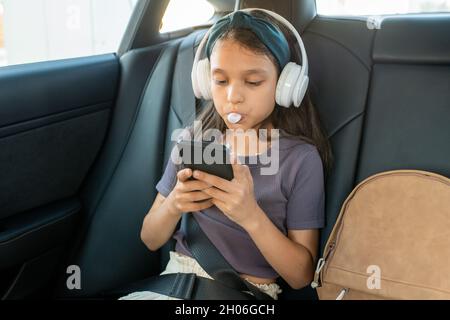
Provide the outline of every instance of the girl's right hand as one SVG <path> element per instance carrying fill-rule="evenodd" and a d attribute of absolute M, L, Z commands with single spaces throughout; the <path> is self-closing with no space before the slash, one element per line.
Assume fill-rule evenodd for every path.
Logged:
<path fill-rule="evenodd" d="M 212 186 L 207 183 L 197 180 L 188 180 L 192 175 L 192 170 L 188 168 L 179 171 L 177 174 L 177 184 L 167 198 L 174 214 L 179 215 L 185 212 L 200 211 L 213 206 L 212 200 L 210 196 L 202 191 Z"/>

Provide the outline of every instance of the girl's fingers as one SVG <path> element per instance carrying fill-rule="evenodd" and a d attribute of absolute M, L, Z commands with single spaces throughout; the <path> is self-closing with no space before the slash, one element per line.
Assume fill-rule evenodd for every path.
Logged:
<path fill-rule="evenodd" d="M 213 198 L 220 199 L 225 202 L 229 195 L 229 193 L 223 191 L 215 187 L 213 187 L 203 190 L 203 192 Z"/>
<path fill-rule="evenodd" d="M 195 180 L 191 180 L 193 181 L 189 181 L 183 182 L 180 186 L 180 190 L 184 192 L 188 192 L 192 191 L 203 190 L 208 188 L 212 186 L 211 185 L 203 181 Z"/>
<path fill-rule="evenodd" d="M 208 173 L 197 170 L 195 170 L 193 174 L 194 178 L 209 184 L 218 188 L 225 191 L 230 192 L 232 191 L 231 186 L 232 188 L 230 181 L 224 179 L 214 175 L 208 174 Z"/>
<path fill-rule="evenodd" d="M 227 211 L 226 207 L 226 203 L 216 198 L 212 198 L 214 199 L 211 199 L 212 203 L 223 212 L 226 212 Z"/>
<path fill-rule="evenodd" d="M 241 180 L 243 178 L 248 178 L 248 176 L 251 176 L 250 171 L 248 166 L 244 164 L 243 165 L 237 156 L 232 155 L 230 159 L 231 160 L 231 164 L 233 171 L 234 178 L 237 180 Z"/>
<path fill-rule="evenodd" d="M 212 200 L 211 199 L 209 200 L 205 200 L 201 202 L 195 203 L 189 203 L 183 206 L 184 212 L 188 212 L 205 210 L 206 209 L 212 206 L 213 206 Z"/>
<path fill-rule="evenodd" d="M 204 200 L 209 199 L 212 197 L 206 193 L 202 191 L 193 191 L 191 192 L 182 193 L 181 196 L 182 201 L 189 202 L 200 201 Z"/>
<path fill-rule="evenodd" d="M 181 182 L 185 182 L 188 178 L 192 176 L 192 170 L 190 168 L 186 168 L 186 169 L 181 170 L 177 173 L 177 177 Z"/>

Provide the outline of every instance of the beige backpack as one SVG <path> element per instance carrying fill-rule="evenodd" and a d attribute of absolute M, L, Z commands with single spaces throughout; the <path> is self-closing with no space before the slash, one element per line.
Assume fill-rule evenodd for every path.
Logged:
<path fill-rule="evenodd" d="M 414 170 L 398 170 L 381 173 L 367 178 L 354 189 L 345 201 L 325 248 L 323 256 L 318 263 L 312 287 L 317 289 L 319 299 L 450 299 L 450 179 L 434 173 Z"/>

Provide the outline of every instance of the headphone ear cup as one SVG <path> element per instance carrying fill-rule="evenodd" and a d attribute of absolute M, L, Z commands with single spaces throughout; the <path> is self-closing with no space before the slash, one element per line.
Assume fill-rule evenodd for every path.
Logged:
<path fill-rule="evenodd" d="M 203 59 L 198 62 L 197 67 L 197 84 L 196 84 L 200 94 L 202 96 L 197 98 L 202 98 L 206 100 L 212 100 L 211 86 L 210 67 L 210 63 L 208 59 Z"/>
<path fill-rule="evenodd" d="M 293 102 L 296 107 L 299 107 L 301 104 L 302 100 L 303 100 L 307 90 L 309 82 L 309 77 L 307 76 L 305 76 L 301 79 L 299 79 L 298 84 L 298 86 L 296 87 L 293 99 Z"/>
<path fill-rule="evenodd" d="M 199 99 L 201 98 L 201 94 L 198 83 L 198 61 L 196 64 L 195 60 L 193 66 L 191 73 L 191 77 L 192 87 L 195 97 Z"/>
<path fill-rule="evenodd" d="M 293 102 L 294 95 L 296 91 L 295 89 L 298 85 L 298 81 L 300 76 L 301 70 L 301 66 L 300 66 L 293 62 L 289 62 L 283 69 L 280 76 L 277 84 L 276 93 L 276 100 L 277 104 L 284 107 L 289 108 Z"/>

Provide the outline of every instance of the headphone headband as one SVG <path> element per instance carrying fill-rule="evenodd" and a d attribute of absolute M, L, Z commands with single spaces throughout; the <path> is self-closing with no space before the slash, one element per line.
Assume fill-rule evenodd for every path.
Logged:
<path fill-rule="evenodd" d="M 284 66 L 290 61 L 291 54 L 288 42 L 283 32 L 277 26 L 265 19 L 254 16 L 246 12 L 239 10 L 218 20 L 214 25 L 206 43 L 206 47 L 205 51 L 209 60 L 213 49 L 213 48 L 217 41 L 224 33 L 233 28 L 244 29 L 250 29 L 272 54 L 278 62 L 279 70 L 283 70 Z"/>

